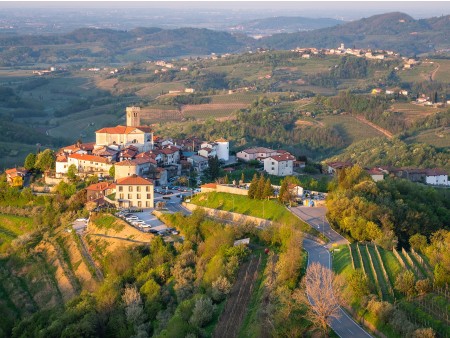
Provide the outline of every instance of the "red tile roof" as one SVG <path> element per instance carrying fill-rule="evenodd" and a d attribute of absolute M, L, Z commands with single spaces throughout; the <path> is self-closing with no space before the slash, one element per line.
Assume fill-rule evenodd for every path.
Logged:
<path fill-rule="evenodd" d="M 174 148 L 170 147 L 171 148 L 165 148 L 160 150 L 160 152 L 167 155 L 172 154 L 173 154 L 179 151 L 179 149 L 175 147 Z"/>
<path fill-rule="evenodd" d="M 107 182 L 101 182 L 99 183 L 93 184 L 87 187 L 86 190 L 97 191 L 103 191 L 107 189 L 111 189 L 113 185 Z"/>
<path fill-rule="evenodd" d="M 140 157 L 132 160 L 126 160 L 119 162 L 115 163 L 116 166 L 134 166 L 151 162 L 150 159 L 144 157 Z"/>
<path fill-rule="evenodd" d="M 295 159 L 296 158 L 292 155 L 288 153 L 287 154 L 277 155 L 275 155 L 268 158 L 270 158 L 278 162 L 285 161 L 294 161 Z"/>
<path fill-rule="evenodd" d="M 21 176 L 25 175 L 25 174 L 29 171 L 23 168 L 11 168 L 11 169 L 4 170 L 6 174 L 11 177 L 15 177 L 20 175 Z"/>
<path fill-rule="evenodd" d="M 148 126 L 140 126 L 136 127 L 122 126 L 119 125 L 115 127 L 107 127 L 96 131 L 96 133 L 120 134 L 128 134 L 136 130 L 146 133 L 150 133 L 152 130 L 152 128 Z"/>
<path fill-rule="evenodd" d="M 56 162 L 67 162 L 67 157 L 64 155 L 60 155 L 56 157 Z"/>
<path fill-rule="evenodd" d="M 78 153 L 69 155 L 69 158 L 73 158 L 79 160 L 89 161 L 103 163 L 110 163 L 108 159 L 99 156 L 84 154 L 76 154 Z"/>
<path fill-rule="evenodd" d="M 436 176 L 447 175 L 447 173 L 446 171 L 442 169 L 435 168 L 433 169 L 426 169 L 425 171 L 427 176 Z"/>
<path fill-rule="evenodd" d="M 122 178 L 118 179 L 117 178 L 116 185 L 153 185 L 153 182 L 147 179 L 145 179 L 139 176 L 134 175 L 132 176 Z"/>
<path fill-rule="evenodd" d="M 383 171 L 379 170 L 381 169 L 375 168 L 371 168 L 373 169 L 368 169 L 367 172 L 369 175 L 382 175 L 384 174 Z"/>

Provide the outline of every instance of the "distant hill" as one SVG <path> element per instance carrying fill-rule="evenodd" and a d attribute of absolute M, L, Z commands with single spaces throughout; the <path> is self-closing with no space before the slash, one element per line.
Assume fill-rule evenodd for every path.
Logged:
<path fill-rule="evenodd" d="M 213 53 L 237 52 L 253 40 L 242 35 L 242 36 L 235 35 L 225 32 L 193 28 L 166 29 L 154 28 L 138 28 L 128 31 L 105 29 L 81 28 L 67 34 L 41 35 L 0 35 L 0 55 L 1 65 L 12 65 L 44 62 L 72 62 L 77 61 L 81 62 L 104 61 L 110 62 L 125 61 L 140 61 L 155 58 L 174 57 L 188 55 L 203 55 Z M 66 47 L 71 44 L 71 48 Z"/>
<path fill-rule="evenodd" d="M 329 48 L 336 47 L 342 42 L 349 46 L 354 45 L 358 48 L 389 49 L 408 55 L 428 52 L 438 49 L 450 47 L 450 15 L 427 19 L 416 20 L 406 14 L 396 12 L 378 15 L 344 24 L 312 31 L 284 34 L 277 34 L 259 40 L 264 46 L 277 49 L 288 49 L 307 46 L 323 48 Z"/>
<path fill-rule="evenodd" d="M 280 17 L 273 17 L 260 19 L 244 22 L 237 26 L 233 27 L 233 28 L 246 33 L 271 32 L 275 31 L 282 32 L 290 32 L 305 31 L 329 27 L 335 26 L 343 23 L 343 21 L 329 18 L 317 18 L 295 17 L 278 16 Z"/>

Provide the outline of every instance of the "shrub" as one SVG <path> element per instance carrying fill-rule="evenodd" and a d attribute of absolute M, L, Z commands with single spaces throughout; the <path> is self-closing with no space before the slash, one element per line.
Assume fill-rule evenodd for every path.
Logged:
<path fill-rule="evenodd" d="M 212 300 L 208 297 L 204 297 L 198 299 L 195 304 L 192 315 L 190 319 L 190 323 L 195 326 L 200 327 L 204 326 L 210 322 L 212 318 L 214 313 L 215 307 L 212 302 Z"/>
<path fill-rule="evenodd" d="M 422 280 L 418 280 L 416 283 L 415 288 L 418 294 L 421 295 L 431 292 L 432 288 L 432 287 L 431 283 L 429 279 L 424 279 Z"/>
<path fill-rule="evenodd" d="M 388 302 L 384 301 L 378 301 L 374 299 L 373 299 L 368 302 L 368 303 L 367 307 L 368 311 L 374 314 L 380 322 L 384 323 L 384 324 L 388 322 L 391 316 L 394 311 L 394 306 Z"/>
<path fill-rule="evenodd" d="M 415 330 L 412 335 L 412 338 L 434 338 L 437 336 L 432 328 L 420 328 L 416 330 Z"/>
<path fill-rule="evenodd" d="M 394 329 L 395 330 L 403 337 L 410 336 L 415 329 L 414 325 L 408 320 L 404 312 L 400 310 L 394 310 L 393 313 L 389 322 Z"/>
<path fill-rule="evenodd" d="M 219 276 L 212 284 L 212 290 L 211 290 L 213 301 L 219 302 L 225 298 L 226 296 L 231 290 L 232 285 L 231 284 L 226 277 L 222 276 Z"/>

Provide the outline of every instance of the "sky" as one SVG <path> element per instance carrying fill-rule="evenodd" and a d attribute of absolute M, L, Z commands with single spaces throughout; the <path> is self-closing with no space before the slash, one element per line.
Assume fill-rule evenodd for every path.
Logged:
<path fill-rule="evenodd" d="M 376 14 L 396 11 L 400 11 L 410 15 L 415 18 L 425 18 L 450 14 L 450 1 L 432 1 L 428 2 L 422 1 L 281 1 L 277 2 L 273 1 L 127 1 L 46 1 L 7 1 L 1 0 L 1 8 L 68 8 L 85 9 L 106 8 L 110 9 L 117 8 L 134 9 L 132 8 L 163 9 L 203 9 L 220 11 L 224 10 L 233 11 L 247 11 L 266 12 L 267 16 L 280 15 L 298 15 L 312 17 L 341 17 L 348 20 L 361 18 Z"/>

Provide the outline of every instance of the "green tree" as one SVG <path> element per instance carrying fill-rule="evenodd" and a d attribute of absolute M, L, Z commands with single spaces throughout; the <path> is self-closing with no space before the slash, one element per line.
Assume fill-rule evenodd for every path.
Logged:
<path fill-rule="evenodd" d="M 248 193 L 248 197 L 252 199 L 254 199 L 256 194 L 258 183 L 258 178 L 256 173 L 255 173 L 249 187 Z"/>
<path fill-rule="evenodd" d="M 26 158 L 24 162 L 24 165 L 25 169 L 30 170 L 34 169 L 34 168 L 36 161 L 36 155 L 33 153 L 29 153 Z"/>
<path fill-rule="evenodd" d="M 266 182 L 265 183 L 263 195 L 263 198 L 269 198 L 274 195 L 274 190 L 271 184 L 270 178 L 267 178 Z"/>
<path fill-rule="evenodd" d="M 424 252 L 425 249 L 427 245 L 427 239 L 424 235 L 418 234 L 414 234 L 414 235 L 410 237 L 409 242 L 411 246 L 415 251 L 420 252 Z"/>
<path fill-rule="evenodd" d="M 264 195 L 265 180 L 263 175 L 261 174 L 260 178 L 259 178 L 255 195 L 255 199 L 264 199 Z"/>
<path fill-rule="evenodd" d="M 209 323 L 213 317 L 215 308 L 210 298 L 206 297 L 202 297 L 197 300 L 193 309 L 193 312 L 189 322 L 196 327 L 202 327 Z"/>
<path fill-rule="evenodd" d="M 227 174 L 224 179 L 224 184 L 229 184 L 229 179 Z"/>
<path fill-rule="evenodd" d="M 411 270 L 407 270 L 398 274 L 395 281 L 395 285 L 394 285 L 396 289 L 409 297 L 413 296 L 415 292 L 415 279 L 414 274 Z"/>
<path fill-rule="evenodd" d="M 242 181 L 242 184 L 245 183 L 245 176 L 243 171 L 241 174 L 241 182 L 238 182 L 241 184 Z"/>
<path fill-rule="evenodd" d="M 115 178 L 115 167 L 113 164 L 109 170 L 109 176 L 113 178 Z"/>
<path fill-rule="evenodd" d="M 78 172 L 77 168 L 75 164 L 72 164 L 68 167 L 67 176 L 71 181 L 75 181 L 77 177 L 77 172 Z"/>
<path fill-rule="evenodd" d="M 55 155 L 53 151 L 49 149 L 47 149 L 42 152 L 38 154 L 36 160 L 35 164 L 35 168 L 43 172 L 44 171 L 55 168 Z"/>
<path fill-rule="evenodd" d="M 208 160 L 208 167 L 205 171 L 205 176 L 206 176 L 208 180 L 213 181 L 217 179 L 219 177 L 220 173 L 220 164 L 219 160 L 217 156 L 213 156 L 215 157 L 210 157 Z"/>
<path fill-rule="evenodd" d="M 278 200 L 283 203 L 287 202 L 286 201 L 286 196 L 289 195 L 288 187 L 288 183 L 286 179 L 283 179 L 281 185 L 279 192 Z"/>
<path fill-rule="evenodd" d="M 355 269 L 348 278 L 347 280 L 355 298 L 359 299 L 364 296 L 367 296 L 370 292 L 369 281 L 367 277 L 361 269 Z"/>

